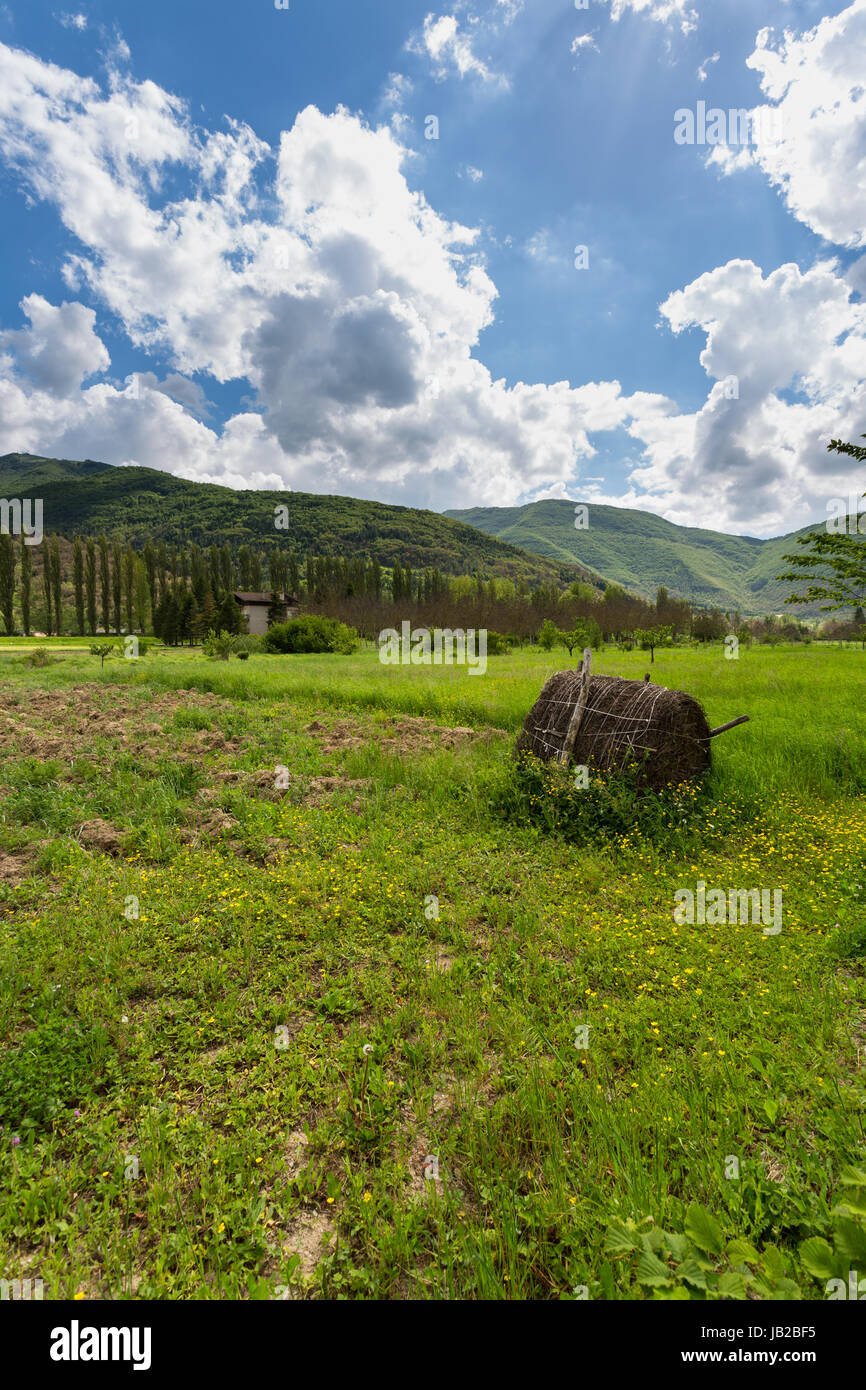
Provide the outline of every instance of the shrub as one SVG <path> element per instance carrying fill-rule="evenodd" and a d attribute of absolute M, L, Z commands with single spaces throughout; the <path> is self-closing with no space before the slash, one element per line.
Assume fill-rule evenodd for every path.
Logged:
<path fill-rule="evenodd" d="M 44 647 L 40 647 L 27 655 L 23 658 L 23 662 L 30 667 L 39 668 L 43 668 L 53 663 L 56 659 L 49 655 L 48 651 Z"/>
<path fill-rule="evenodd" d="M 312 653 L 330 653 L 349 654 L 355 651 L 358 645 L 357 632 L 335 619 L 311 615 L 307 615 L 271 627 L 263 639 L 264 651 L 285 654 Z"/>
<path fill-rule="evenodd" d="M 708 786 L 699 781 L 668 786 L 656 792 L 644 786 L 637 763 L 619 771 L 588 768 L 588 785 L 579 785 L 576 766 L 564 767 L 553 761 L 547 763 L 524 751 L 509 770 L 498 792 L 498 810 L 509 820 L 530 825 L 574 843 L 602 842 L 609 845 L 612 839 L 636 834 L 658 845 L 679 846 L 692 842 L 697 833 L 707 837 L 706 818 L 711 806 L 716 835 L 727 833 L 734 817 L 740 825 L 747 817 L 747 807 L 733 802 L 724 808 L 712 802 Z"/>
<path fill-rule="evenodd" d="M 203 652 L 210 659 L 228 661 L 232 652 L 236 650 L 236 638 L 225 630 L 217 632 L 210 631 L 203 640 Z"/>
<path fill-rule="evenodd" d="M 511 643 L 509 637 L 488 629 L 487 632 L 487 655 L 504 655 L 510 653 L 511 649 Z"/>

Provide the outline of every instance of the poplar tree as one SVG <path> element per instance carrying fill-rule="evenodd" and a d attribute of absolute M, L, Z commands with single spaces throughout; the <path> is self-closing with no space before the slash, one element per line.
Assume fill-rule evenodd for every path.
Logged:
<path fill-rule="evenodd" d="M 87 627 L 90 634 L 95 635 L 97 626 L 97 563 L 95 542 L 91 536 L 86 539 L 85 562 L 85 586 Z"/>
<path fill-rule="evenodd" d="M 42 579 L 46 608 L 46 621 L 45 625 L 47 635 L 52 635 L 53 629 L 51 576 L 50 543 L 47 536 L 42 545 Z"/>
<path fill-rule="evenodd" d="M 142 559 L 135 557 L 134 564 L 134 602 L 137 625 L 142 632 L 147 631 L 147 613 L 150 600 L 150 587 L 149 587 L 146 567 Z"/>
<path fill-rule="evenodd" d="M 132 632 L 134 627 L 133 614 L 134 600 L 135 562 L 136 558 L 130 543 L 128 541 L 123 556 L 123 576 L 124 604 L 126 620 L 126 628 L 128 633 Z"/>
<path fill-rule="evenodd" d="M 11 635 L 14 630 L 15 561 L 15 549 L 12 537 L 7 531 L 0 535 L 0 612 L 3 618 L 6 634 Z"/>
<path fill-rule="evenodd" d="M 32 564 L 31 547 L 26 544 L 25 537 L 22 530 L 21 541 L 21 595 L 22 627 L 25 635 L 29 637 L 31 628 L 31 580 Z"/>
<path fill-rule="evenodd" d="M 62 629 L 62 583 L 61 558 L 59 537 L 55 535 L 52 539 L 50 551 L 50 576 L 53 598 L 55 627 L 57 635 L 61 635 Z"/>
<path fill-rule="evenodd" d="M 115 632 L 119 634 L 121 630 L 122 584 L 122 552 L 120 542 L 115 540 L 112 546 L 112 600 Z"/>
<path fill-rule="evenodd" d="M 110 629 L 110 569 L 108 543 L 104 532 L 99 539 L 99 568 L 101 611 L 103 632 L 107 635 Z"/>
<path fill-rule="evenodd" d="M 78 635 L 84 635 L 85 627 L 84 572 L 84 553 L 81 538 L 77 535 L 74 542 L 73 559 L 73 576 L 74 604 L 76 616 L 76 624 Z"/>
<path fill-rule="evenodd" d="M 158 602 L 156 591 L 156 556 L 149 540 L 144 547 L 143 558 L 148 587 L 151 612 L 155 614 Z"/>

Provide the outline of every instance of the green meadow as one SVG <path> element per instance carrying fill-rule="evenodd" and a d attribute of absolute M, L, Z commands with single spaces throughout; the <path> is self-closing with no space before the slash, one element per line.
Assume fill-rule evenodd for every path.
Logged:
<path fill-rule="evenodd" d="M 866 653 L 851 647 L 756 647 L 726 661 L 722 647 L 595 655 L 593 669 L 684 689 L 702 701 L 712 727 L 744 713 L 751 722 L 717 738 L 705 787 L 677 789 L 665 813 L 612 817 L 603 787 L 585 792 L 598 817 L 574 821 L 574 791 L 540 769 L 531 795 L 512 761 L 513 740 L 547 676 L 567 663 L 565 653 L 524 649 L 490 659 L 484 676 L 460 667 L 383 667 L 370 647 L 354 655 L 207 660 L 201 653 L 153 647 L 140 661 L 98 660 L 61 638 L 45 667 L 32 667 L 26 644 L 0 643 L 0 1264 L 2 1278 L 42 1278 L 45 1298 L 826 1299 L 831 1281 L 866 1272 L 866 991 Z M 753 921 L 685 924 L 674 917 L 675 892 L 697 886 L 781 891 L 785 918 L 777 935 Z"/>

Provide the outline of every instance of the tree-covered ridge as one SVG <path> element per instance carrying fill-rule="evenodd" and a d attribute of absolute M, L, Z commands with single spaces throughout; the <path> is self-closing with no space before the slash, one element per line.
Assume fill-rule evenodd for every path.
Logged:
<path fill-rule="evenodd" d="M 824 528 L 821 522 L 785 536 L 765 540 L 680 526 L 647 512 L 588 504 L 588 526 L 584 529 L 575 528 L 575 503 L 550 499 L 513 508 L 474 508 L 447 513 L 478 529 L 556 561 L 578 563 L 648 598 L 661 586 L 694 604 L 732 609 L 755 615 L 781 611 L 791 586 L 777 578 L 796 538 Z M 804 606 L 803 613 L 819 613 L 817 603 Z"/>
<path fill-rule="evenodd" d="M 237 491 L 216 484 L 192 482 L 161 471 L 138 467 L 114 467 L 89 461 L 48 460 L 21 454 L 0 456 L 0 496 L 43 499 L 45 530 L 66 537 L 103 534 L 142 551 L 146 543 L 171 547 L 229 545 L 233 553 L 245 544 L 264 551 L 290 548 L 297 554 L 363 555 L 385 566 L 396 564 L 416 570 L 431 568 L 450 575 L 471 574 L 522 581 L 530 586 L 554 583 L 563 588 L 577 579 L 593 579 L 581 564 L 542 559 L 439 513 L 339 496 L 257 490 Z M 288 528 L 276 529 L 275 508 L 288 507 Z"/>

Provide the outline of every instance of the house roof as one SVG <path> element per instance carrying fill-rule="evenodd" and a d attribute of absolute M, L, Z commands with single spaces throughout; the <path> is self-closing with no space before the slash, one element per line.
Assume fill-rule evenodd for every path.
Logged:
<path fill-rule="evenodd" d="M 260 592 L 234 591 L 234 598 L 242 604 L 256 605 L 257 604 L 269 606 L 273 598 L 272 592 Z M 288 606 L 297 605 L 298 601 L 296 597 L 288 595 L 283 600 Z"/>

